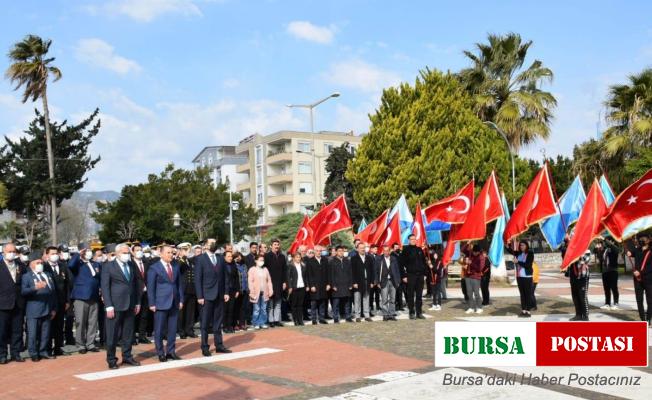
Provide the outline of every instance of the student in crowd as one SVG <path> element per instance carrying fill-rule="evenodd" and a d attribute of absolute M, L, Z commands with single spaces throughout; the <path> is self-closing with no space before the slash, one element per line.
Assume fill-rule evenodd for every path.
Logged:
<path fill-rule="evenodd" d="M 260 252 L 255 261 L 256 265 L 250 268 L 247 273 L 249 292 L 249 301 L 253 304 L 252 323 L 255 329 L 266 329 L 270 326 L 267 325 L 267 303 L 273 294 L 273 286 L 271 277 L 268 270 L 265 265 L 265 255 Z"/>

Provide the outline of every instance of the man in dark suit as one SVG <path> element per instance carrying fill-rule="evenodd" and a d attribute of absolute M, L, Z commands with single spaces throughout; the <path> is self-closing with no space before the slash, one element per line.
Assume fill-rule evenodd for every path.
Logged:
<path fill-rule="evenodd" d="M 197 258 L 195 262 L 195 286 L 198 302 L 201 306 L 200 324 L 201 330 L 201 347 L 203 356 L 210 356 L 208 340 L 208 327 L 212 321 L 212 326 L 216 352 L 225 353 L 232 352 L 224 346 L 221 329 L 224 316 L 224 302 L 229 301 L 229 283 L 227 277 L 227 268 L 221 256 L 215 254 L 217 247 L 217 243 L 215 239 L 208 239 L 206 252 Z"/>
<path fill-rule="evenodd" d="M 134 244 L 131 249 L 132 259 L 137 275 L 136 274 L 141 295 L 141 312 L 136 315 L 134 325 L 134 337 L 131 339 L 134 345 L 138 343 L 146 344 L 150 344 L 151 342 L 147 337 L 148 326 L 151 318 L 151 314 L 148 303 L 147 282 L 147 274 L 150 264 L 144 259 L 144 255 L 142 247 L 140 244 Z M 138 334 L 138 338 L 136 338 L 136 331 Z"/>
<path fill-rule="evenodd" d="M 369 292 L 374 286 L 374 265 L 373 256 L 365 253 L 365 243 L 358 241 L 355 255 L 351 259 L 351 264 L 353 279 L 354 315 L 356 322 L 360 322 L 363 317 L 367 322 L 371 322 L 369 306 Z"/>
<path fill-rule="evenodd" d="M 74 278 L 71 294 L 75 316 L 75 341 L 80 353 L 84 355 L 87 351 L 96 352 L 100 351 L 95 345 L 95 340 L 97 335 L 98 323 L 99 295 L 101 267 L 99 263 L 92 261 L 93 253 L 91 249 L 84 245 L 80 245 L 80 252 L 74 255 L 68 264 L 68 268 Z"/>
<path fill-rule="evenodd" d="M 160 362 L 164 362 L 169 359 L 176 360 L 182 359 L 176 353 L 176 340 L 178 316 L 179 310 L 183 310 L 183 288 L 180 282 L 181 278 L 179 266 L 173 262 L 173 248 L 169 245 L 163 245 L 160 251 L 160 260 L 149 268 L 147 274 L 148 299 L 149 309 L 154 315 L 154 336 L 157 354 Z M 166 348 L 163 347 L 163 334 L 167 332 Z"/>
<path fill-rule="evenodd" d="M 245 264 L 248 269 L 256 265 L 256 260 L 255 260 L 258 253 L 258 243 L 256 242 L 250 242 L 249 247 L 249 254 L 246 255 L 244 259 Z"/>
<path fill-rule="evenodd" d="M 402 269 L 402 280 L 406 286 L 407 302 L 409 310 L 410 319 L 426 319 L 422 312 L 422 295 L 427 266 L 426 256 L 422 248 L 416 246 L 416 236 L 412 234 L 408 238 L 409 242 L 408 246 L 404 246 L 400 256 L 400 260 L 399 264 Z"/>
<path fill-rule="evenodd" d="M 7 353 L 7 346 L 10 345 L 10 351 L 11 359 L 18 362 L 22 362 L 23 360 L 20 355 L 22 345 L 23 323 L 24 310 L 25 302 L 21 292 L 22 275 L 27 272 L 26 268 L 19 264 L 17 261 L 18 256 L 16 247 L 12 242 L 3 246 L 3 258 L 0 262 L 0 364 L 7 364 L 8 360 Z"/>
<path fill-rule="evenodd" d="M 329 282 L 331 283 L 332 295 L 332 308 L 334 323 L 339 323 L 340 317 L 340 305 L 343 305 L 344 311 L 344 316 L 347 322 L 353 322 L 351 315 L 351 309 L 349 299 L 351 293 L 353 282 L 350 260 L 344 256 L 344 247 L 340 245 L 336 249 L 336 256 L 331 258 L 329 262 Z"/>
<path fill-rule="evenodd" d="M 46 248 L 45 256 L 44 271 L 50 274 L 54 281 L 55 291 L 57 298 L 57 304 L 56 315 L 52 321 L 50 328 L 51 339 L 48 345 L 48 352 L 52 355 L 56 356 L 63 355 L 64 335 L 64 331 L 65 327 L 64 322 L 65 314 L 70 305 L 70 293 L 72 286 L 71 279 L 71 275 L 67 267 L 67 262 L 64 263 L 60 258 L 58 247 L 50 246 Z"/>
<path fill-rule="evenodd" d="M 131 351 L 135 316 L 140 312 L 140 293 L 136 276 L 137 272 L 131 266 L 129 252 L 129 247 L 124 243 L 116 246 L 116 259 L 103 265 L 101 272 L 101 289 L 106 311 L 106 338 L 107 362 L 110 369 L 117 369 L 116 347 L 119 334 L 120 336 L 122 355 L 122 364 L 137 366 L 141 364 L 133 358 Z"/>
<path fill-rule="evenodd" d="M 287 275 L 288 265 L 286 257 L 280 250 L 280 241 L 274 238 L 271 243 L 271 251 L 265 254 L 265 266 L 268 270 L 272 281 L 273 289 L 273 294 L 268 303 L 268 318 L 270 327 L 278 327 L 283 326 L 281 313 L 282 309 L 283 293 L 287 288 Z"/>
<path fill-rule="evenodd" d="M 28 350 L 32 361 L 37 362 L 41 359 L 48 359 L 55 358 L 56 356 L 48 355 L 47 347 L 50 340 L 50 320 L 55 318 L 57 310 L 57 296 L 53 279 L 50 273 L 44 271 L 42 260 L 35 260 L 30 263 L 30 271 L 22 276 L 22 282 L 21 293 L 26 300 L 25 313 L 27 324 Z"/>
<path fill-rule="evenodd" d="M 392 253 L 390 247 L 386 245 L 382 248 L 383 254 L 375 259 L 374 279 L 375 285 L 381 289 L 381 306 L 384 321 L 396 321 L 395 314 L 395 308 L 396 290 L 400 287 L 401 277 L 400 267 L 396 258 Z"/>
<path fill-rule="evenodd" d="M 181 300 L 184 305 L 183 309 L 179 311 L 179 319 L 177 329 L 182 340 L 187 337 L 196 338 L 197 336 L 194 332 L 193 325 L 194 327 L 197 301 L 195 285 L 194 284 L 194 264 L 191 258 L 188 257 L 191 247 L 190 243 L 182 243 L 177 246 L 178 250 L 178 257 L 176 261 L 180 269 L 182 290 L 184 294 Z"/>

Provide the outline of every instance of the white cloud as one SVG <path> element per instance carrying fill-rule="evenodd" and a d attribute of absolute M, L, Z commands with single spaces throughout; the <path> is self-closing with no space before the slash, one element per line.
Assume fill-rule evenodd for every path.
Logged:
<path fill-rule="evenodd" d="M 329 69 L 324 75 L 325 79 L 331 83 L 340 87 L 353 89 L 368 93 L 378 93 L 384 88 L 397 85 L 401 80 L 399 75 L 392 71 L 383 69 L 377 66 L 358 59 L 355 59 L 332 64 Z"/>
<path fill-rule="evenodd" d="M 80 39 L 75 49 L 77 59 L 87 64 L 102 68 L 108 69 L 119 74 L 124 75 L 133 72 L 138 72 L 142 70 L 141 66 L 136 62 L 121 56 L 115 53 L 113 46 L 103 40 L 95 38 Z"/>
<path fill-rule="evenodd" d="M 150 22 L 164 15 L 181 15 L 187 17 L 197 17 L 203 15 L 195 0 L 112 0 L 100 6 L 91 6 L 86 9 L 93 15 L 100 15 L 104 14 L 113 15 L 123 15 L 139 22 Z"/>
<path fill-rule="evenodd" d="M 297 38 L 321 44 L 331 44 L 334 38 L 336 29 L 333 25 L 328 27 L 315 25 L 308 21 L 291 21 L 287 27 L 287 32 L 291 35 Z"/>

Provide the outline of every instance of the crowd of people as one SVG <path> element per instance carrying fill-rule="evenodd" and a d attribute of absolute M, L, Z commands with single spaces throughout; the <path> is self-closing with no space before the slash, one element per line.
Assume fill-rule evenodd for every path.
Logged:
<path fill-rule="evenodd" d="M 377 246 L 355 241 L 351 250 L 343 246 L 305 248 L 301 245 L 295 253 L 283 254 L 279 239 L 268 244 L 251 242 L 246 254 L 234 250 L 229 243 L 220 248 L 214 238 L 197 245 L 186 243 L 149 247 L 135 242 L 97 248 L 82 244 L 73 254 L 67 246 L 47 247 L 39 257 L 31 257 L 32 249 L 10 243 L 3 246 L 0 264 L 0 364 L 25 361 L 20 354 L 26 348 L 33 362 L 62 355 L 64 345 L 74 345 L 81 354 L 105 350 L 108 368 L 118 368 L 117 346 L 121 348 L 121 365 L 140 365 L 131 354 L 133 345 L 154 343 L 159 361 L 178 360 L 175 338 L 197 338 L 195 326 L 198 321 L 202 354 L 211 357 L 209 335 L 213 334 L 213 345 L 215 353 L 229 353 L 222 336 L 239 331 L 282 327 L 288 320 L 300 327 L 308 320 L 313 324 L 372 321 L 372 316 L 382 316 L 383 321 L 393 321 L 406 306 L 409 319 L 423 319 L 423 293 L 433 300 L 430 310 L 439 311 L 446 296 L 448 268 L 442 261 L 441 247 L 420 248 L 411 234 L 408 245 Z M 483 246 L 469 244 L 462 248 L 461 285 L 468 313 L 481 313 L 490 302 L 489 286 L 492 268 Z M 637 241 L 627 247 L 626 255 L 634 259 L 634 286 L 641 319 L 649 322 L 652 308 L 652 269 L 648 235 L 640 235 Z M 506 249 L 513 255 L 522 317 L 529 317 L 537 307 L 535 293 L 538 280 L 538 269 L 527 241 Z M 605 289 L 605 308 L 616 309 L 618 304 L 618 246 L 609 240 L 599 240 L 594 249 Z M 575 320 L 588 320 L 588 260 L 581 259 L 568 269 L 576 311 Z"/>

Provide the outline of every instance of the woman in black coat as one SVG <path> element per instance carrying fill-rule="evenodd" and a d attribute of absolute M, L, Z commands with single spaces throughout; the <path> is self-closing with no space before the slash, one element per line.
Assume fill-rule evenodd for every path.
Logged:
<path fill-rule="evenodd" d="M 519 291 L 522 312 L 518 317 L 531 317 L 530 311 L 533 306 L 531 303 L 533 288 L 533 269 L 534 255 L 526 241 L 520 241 L 518 250 L 516 250 L 506 247 L 507 252 L 511 254 L 516 258 L 515 267 L 517 283 Z"/>
<path fill-rule="evenodd" d="M 290 303 L 292 312 L 292 316 L 295 326 L 304 326 L 303 315 L 303 310 L 304 298 L 307 286 L 307 277 L 306 266 L 302 261 L 301 253 L 297 252 L 292 255 L 292 259 L 289 263 L 287 268 L 288 274 L 287 278 L 288 286 L 288 290 L 290 297 Z"/>

